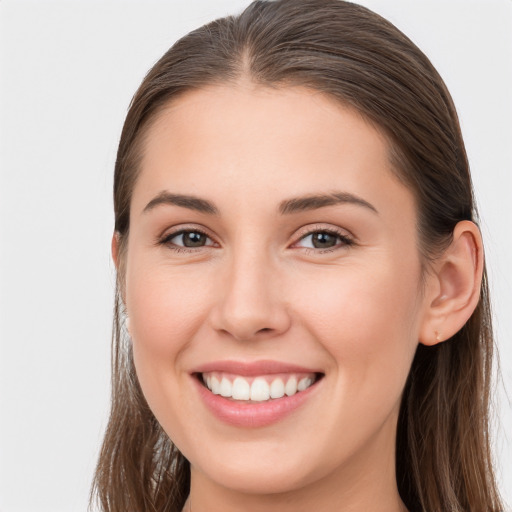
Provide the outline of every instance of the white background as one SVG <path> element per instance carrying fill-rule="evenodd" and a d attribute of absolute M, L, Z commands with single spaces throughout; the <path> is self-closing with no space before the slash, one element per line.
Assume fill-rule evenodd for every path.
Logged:
<path fill-rule="evenodd" d="M 196 0 L 157 2 L 33 1 L 0 0 L 0 455 L 0 512 L 81 512 L 86 510 L 89 486 L 108 411 L 109 393 L 109 352 L 114 273 L 109 251 L 113 221 L 111 193 L 114 158 L 122 124 L 130 99 L 147 70 L 179 36 L 216 17 L 237 12 L 247 4 L 245 0 Z M 363 2 L 395 23 L 426 52 L 447 82 L 459 111 L 480 206 L 492 284 L 503 380 L 498 386 L 499 406 L 496 413 L 501 424 L 495 442 L 503 495 L 512 505 L 512 410 L 503 390 L 512 395 L 512 2 L 508 0 L 413 1 L 367 0 Z"/>

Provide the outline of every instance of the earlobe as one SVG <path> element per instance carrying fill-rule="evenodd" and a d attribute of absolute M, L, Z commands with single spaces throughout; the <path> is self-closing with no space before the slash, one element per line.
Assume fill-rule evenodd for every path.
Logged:
<path fill-rule="evenodd" d="M 427 291 L 426 302 L 426 313 L 420 334 L 420 343 L 427 345 L 434 345 L 450 338 L 460 330 L 470 317 L 478 304 L 483 270 L 483 249 L 480 231 L 474 223 L 469 221 L 460 221 L 455 228 L 451 244 L 437 261 L 431 279 L 430 292 Z"/>

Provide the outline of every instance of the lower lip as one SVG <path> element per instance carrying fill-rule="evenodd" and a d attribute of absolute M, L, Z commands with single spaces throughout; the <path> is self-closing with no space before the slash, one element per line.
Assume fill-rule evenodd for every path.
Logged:
<path fill-rule="evenodd" d="M 268 426 L 281 420 L 303 405 L 315 392 L 319 384 L 322 379 L 317 380 L 314 384 L 305 390 L 292 395 L 263 402 L 248 403 L 231 400 L 214 394 L 200 382 L 196 376 L 192 376 L 198 390 L 199 395 L 209 410 L 218 418 L 224 422 L 234 426 L 254 428 Z"/>

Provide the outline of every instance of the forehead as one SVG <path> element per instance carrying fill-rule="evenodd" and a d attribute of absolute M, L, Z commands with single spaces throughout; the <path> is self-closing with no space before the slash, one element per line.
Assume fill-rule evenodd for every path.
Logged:
<path fill-rule="evenodd" d="M 385 202 L 397 193 L 413 208 L 412 196 L 395 177 L 389 158 L 389 145 L 385 136 L 355 111 L 316 91 L 297 87 L 269 88 L 243 84 L 234 86 L 213 86 L 185 93 L 161 110 L 150 126 L 145 137 L 140 177 L 134 191 L 133 206 L 140 211 L 154 195 L 164 190 L 229 200 L 230 205 L 258 205 L 275 203 L 284 196 L 294 196 L 340 189 L 358 195 L 365 195 L 377 203 Z"/>

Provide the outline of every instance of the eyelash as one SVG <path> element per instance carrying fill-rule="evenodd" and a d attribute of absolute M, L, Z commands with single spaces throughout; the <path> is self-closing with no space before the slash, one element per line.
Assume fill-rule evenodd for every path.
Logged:
<path fill-rule="evenodd" d="M 163 245 L 179 253 L 184 253 L 182 252 L 190 253 L 195 252 L 209 246 L 201 246 L 196 248 L 190 247 L 180 246 L 170 243 L 171 240 L 176 237 L 188 233 L 198 233 L 204 236 L 213 241 L 209 235 L 204 231 L 198 228 L 189 229 L 181 229 L 170 233 L 166 235 L 159 241 L 159 245 Z"/>
<path fill-rule="evenodd" d="M 301 235 L 298 241 L 293 244 L 294 245 L 315 234 L 326 234 L 337 237 L 341 243 L 338 243 L 336 246 L 327 248 L 315 248 L 310 247 L 302 248 L 307 250 L 308 253 L 313 252 L 322 254 L 335 251 L 344 247 L 349 247 L 355 245 L 355 241 L 349 236 L 342 232 L 332 228 L 323 228 L 319 227 L 308 231 Z M 188 233 L 198 233 L 205 236 L 213 242 L 212 238 L 204 231 L 199 228 L 194 228 L 192 229 L 182 229 L 168 234 L 158 241 L 159 246 L 160 245 L 166 246 L 172 250 L 179 253 L 193 253 L 206 247 L 210 247 L 213 245 L 205 245 L 197 247 L 190 247 L 180 246 L 170 243 L 170 241 L 180 235 Z"/>
<path fill-rule="evenodd" d="M 293 244 L 294 246 L 298 243 L 315 234 L 327 234 L 335 237 L 339 239 L 338 243 L 334 247 L 322 248 L 309 247 L 303 249 L 307 249 L 307 253 L 313 252 L 322 254 L 325 253 L 329 253 L 337 250 L 355 245 L 355 241 L 350 236 L 343 232 L 337 230 L 333 228 L 328 228 L 316 227 L 316 228 L 309 230 L 305 233 L 301 235 L 298 241 Z"/>

